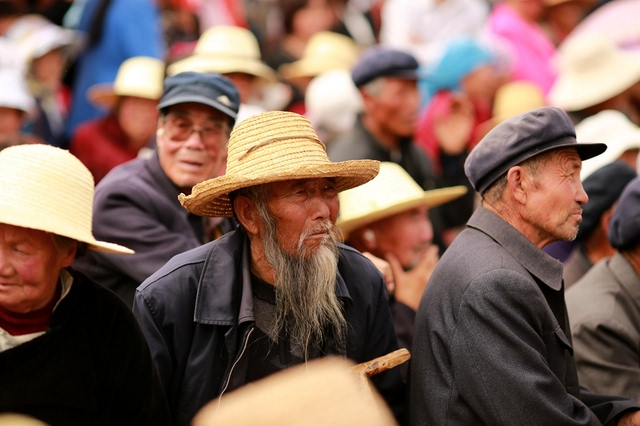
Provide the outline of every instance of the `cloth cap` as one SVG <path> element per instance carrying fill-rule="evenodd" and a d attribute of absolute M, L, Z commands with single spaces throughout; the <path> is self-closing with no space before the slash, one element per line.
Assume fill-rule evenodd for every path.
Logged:
<path fill-rule="evenodd" d="M 339 194 L 340 206 L 340 215 L 337 222 L 345 237 L 352 231 L 386 218 L 423 206 L 434 207 L 458 198 L 467 192 L 467 188 L 463 186 L 457 186 L 424 191 L 399 164 L 384 161 L 380 166 L 380 172 L 374 179 L 362 185 Z"/>
<path fill-rule="evenodd" d="M 157 109 L 162 109 L 176 104 L 192 102 L 210 106 L 222 112 L 230 117 L 235 121 L 240 103 L 239 92 L 233 84 L 230 79 L 219 74 L 215 73 L 184 72 L 173 76 L 167 77 L 164 82 L 164 92 Z"/>
<path fill-rule="evenodd" d="M 611 220 L 608 232 L 609 243 L 618 250 L 635 248 L 640 242 L 640 178 L 636 178 L 625 187 L 620 197 L 618 204 L 615 209 Z"/>
<path fill-rule="evenodd" d="M 465 172 L 475 190 L 481 194 L 494 182 L 511 168 L 534 156 L 554 149 L 571 147 L 576 148 L 581 159 L 584 160 L 600 154 L 606 150 L 606 145 L 601 143 L 587 144 L 577 143 L 575 129 L 569 116 L 562 110 L 556 107 L 543 107 L 510 118 L 499 124 L 488 133 L 471 152 L 467 158 L 464 165 Z"/>
<path fill-rule="evenodd" d="M 308 120 L 299 114 L 282 111 L 269 111 L 249 117 L 241 122 L 232 130 L 229 141 L 226 174 L 200 183 L 194 186 L 190 195 L 180 194 L 178 198 L 182 205 L 190 212 L 201 216 L 224 217 L 233 217 L 233 212 L 229 194 L 239 189 L 262 184 L 297 179 L 334 178 L 337 192 L 349 189 L 367 182 L 375 177 L 379 170 L 379 162 L 374 160 L 356 160 L 340 162 L 331 162 L 327 156 L 325 148 Z"/>
<path fill-rule="evenodd" d="M 96 240 L 92 234 L 92 219 L 94 188 L 94 180 L 88 169 L 74 156 L 66 150 L 47 145 L 37 144 L 29 144 L 10 147 L 0 151 L 0 223 L 48 232 L 86 243 L 90 249 L 111 253 L 132 254 L 132 250 L 119 245 Z"/>
<path fill-rule="evenodd" d="M 583 187 L 590 200 L 583 206 L 582 221 L 579 228 L 577 239 L 583 239 L 588 237 L 597 226 L 603 213 L 611 207 L 617 201 L 627 184 L 633 180 L 637 175 L 635 171 L 625 163 L 619 161 L 615 161 L 597 170 L 587 177 L 583 182 Z"/>
<path fill-rule="evenodd" d="M 373 46 L 365 51 L 358 62 L 352 70 L 352 79 L 357 87 L 362 86 L 380 77 L 390 76 L 395 77 L 414 80 L 418 80 L 418 73 L 419 63 L 411 54 L 401 51 L 377 46 Z"/>

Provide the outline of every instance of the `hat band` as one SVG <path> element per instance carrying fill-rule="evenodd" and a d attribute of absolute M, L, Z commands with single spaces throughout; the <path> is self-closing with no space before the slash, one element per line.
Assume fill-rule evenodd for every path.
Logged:
<path fill-rule="evenodd" d="M 283 136 L 269 139 L 261 142 L 255 145 L 250 148 L 240 157 L 238 161 L 241 161 L 247 157 L 251 153 L 267 145 L 277 142 L 286 140 L 297 139 L 306 139 L 317 143 L 321 145 L 326 152 L 326 148 L 325 144 L 316 137 L 311 136 L 307 135 L 286 135 L 288 136 Z"/>

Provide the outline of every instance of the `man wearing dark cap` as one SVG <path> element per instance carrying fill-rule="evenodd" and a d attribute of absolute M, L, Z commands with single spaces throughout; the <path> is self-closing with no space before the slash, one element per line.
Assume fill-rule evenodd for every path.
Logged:
<path fill-rule="evenodd" d="M 180 193 L 190 194 L 193 185 L 224 173 L 226 146 L 239 106 L 239 93 L 230 80 L 220 74 L 185 72 L 165 79 L 163 93 L 158 106 L 157 143 L 156 153 L 147 159 L 136 159 L 112 170 L 97 186 L 94 201 L 93 232 L 100 238 L 128 246 L 137 252 L 127 258 L 95 252 L 76 267 L 96 281 L 110 288 L 118 294 L 131 306 L 135 289 L 144 280 L 176 254 L 199 246 L 234 228 L 234 220 L 207 219 L 191 214 L 182 208 L 177 198 Z"/>
<path fill-rule="evenodd" d="M 417 86 L 417 71 L 419 64 L 413 56 L 404 52 L 387 48 L 373 47 L 364 53 L 352 71 L 352 77 L 363 98 L 363 112 L 358 118 L 353 129 L 332 142 L 328 154 L 332 161 L 341 161 L 359 159 L 370 159 L 395 162 L 403 167 L 415 181 L 425 189 L 433 189 L 435 185 L 433 179 L 431 163 L 425 153 L 413 143 L 412 139 L 419 107 L 419 96 Z"/>
<path fill-rule="evenodd" d="M 609 242 L 607 233 L 616 202 L 627 184 L 636 177 L 636 172 L 627 164 L 621 161 L 615 161 L 600 168 L 583 180 L 583 187 L 589 198 L 588 202 L 583 207 L 583 219 L 580 225 L 575 246 L 564 266 L 563 277 L 566 290 L 582 277 L 592 266 L 601 260 L 612 256 L 616 252 Z"/>
<path fill-rule="evenodd" d="M 640 424 L 640 404 L 619 397 L 598 395 L 579 388 L 564 297 L 561 264 L 541 250 L 552 241 L 575 239 L 581 219 L 582 206 L 588 199 L 580 180 L 581 161 L 605 151 L 605 144 L 577 144 L 571 119 L 559 108 L 545 107 L 508 119 L 496 127 L 472 150 L 465 163 L 465 173 L 482 198 L 482 203 L 438 263 L 420 303 L 416 318 L 410 378 L 410 423 L 441 425 L 559 425 Z"/>
<path fill-rule="evenodd" d="M 566 293 L 567 307 L 572 324 L 573 340 L 579 379 L 582 385 L 601 393 L 626 396 L 640 402 L 640 299 L 640 196 L 640 178 L 636 178 L 624 189 L 611 219 L 609 234 L 610 243 L 617 251 L 612 257 L 599 262 Z"/>

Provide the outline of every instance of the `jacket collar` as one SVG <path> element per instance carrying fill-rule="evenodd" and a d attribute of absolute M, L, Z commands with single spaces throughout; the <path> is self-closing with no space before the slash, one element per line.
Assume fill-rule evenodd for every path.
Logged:
<path fill-rule="evenodd" d="M 468 226 L 484 233 L 506 249 L 527 271 L 552 289 L 558 291 L 562 289 L 562 276 L 563 268 L 562 263 L 553 258 L 539 248 L 506 221 L 484 207 L 478 207 L 468 222 Z"/>
<path fill-rule="evenodd" d="M 250 264 L 250 247 L 248 237 L 242 229 L 238 228 L 211 243 L 211 247 L 207 255 L 199 281 L 197 291 L 194 315 L 194 320 L 198 323 L 229 326 L 248 321 L 254 321 L 253 304 L 253 295 L 251 287 Z M 338 272 L 336 278 L 336 295 L 346 303 L 353 303 L 344 280 Z"/>
<path fill-rule="evenodd" d="M 616 279 L 626 290 L 632 297 L 638 306 L 640 306 L 640 278 L 633 267 L 629 262 L 622 254 L 618 252 L 609 261 L 609 268 Z"/>
<path fill-rule="evenodd" d="M 162 168 L 159 161 L 159 157 L 157 151 L 154 151 L 152 155 L 147 159 L 145 161 L 145 166 L 152 178 L 154 184 L 166 197 L 177 201 L 177 197 L 183 191 L 171 181 Z"/>

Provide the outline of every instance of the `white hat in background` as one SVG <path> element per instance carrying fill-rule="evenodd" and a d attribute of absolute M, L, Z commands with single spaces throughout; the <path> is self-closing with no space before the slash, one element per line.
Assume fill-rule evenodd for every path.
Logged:
<path fill-rule="evenodd" d="M 35 113 L 35 101 L 31 95 L 27 87 L 23 76 L 18 70 L 11 68 L 0 69 L 0 89 L 0 107 L 10 108 L 19 110 L 29 114 Z"/>

